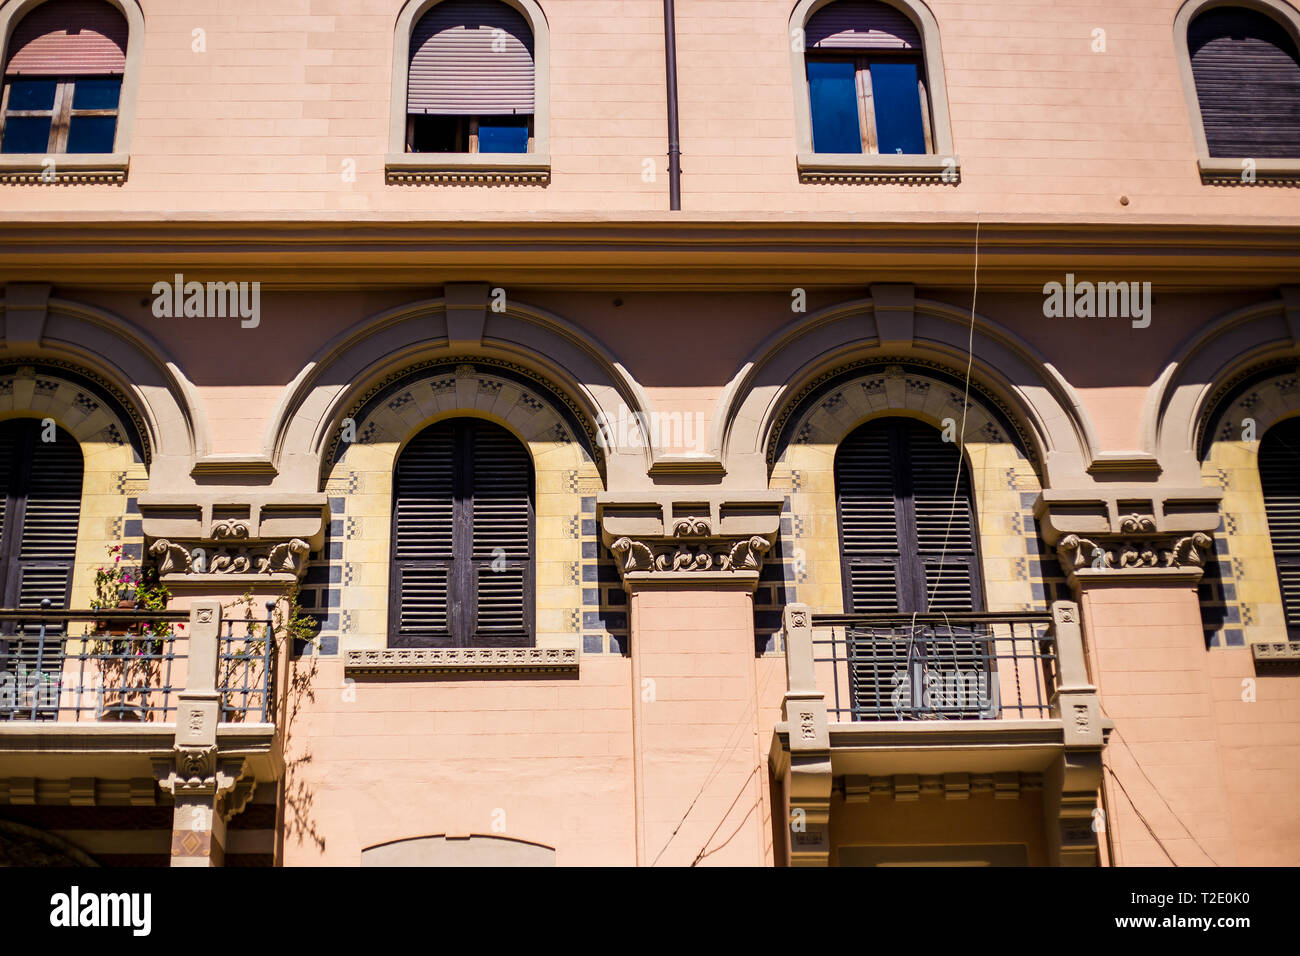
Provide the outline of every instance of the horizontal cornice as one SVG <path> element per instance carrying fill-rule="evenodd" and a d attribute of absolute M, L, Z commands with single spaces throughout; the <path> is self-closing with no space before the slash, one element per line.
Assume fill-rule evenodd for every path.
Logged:
<path fill-rule="evenodd" d="M 481 217 L 468 221 L 361 216 L 284 219 L 165 218 L 123 215 L 112 220 L 10 214 L 0 220 L 0 282 L 22 281 L 147 291 L 179 270 L 191 279 L 256 280 L 267 290 L 421 287 L 471 279 L 562 289 L 787 289 L 798 286 L 860 286 L 901 279 L 930 286 L 969 285 L 975 228 L 973 218 L 943 217 L 864 221 L 755 218 L 553 218 L 545 221 Z M 1087 221 L 1059 218 L 981 220 L 980 229 L 980 285 L 984 289 L 1034 290 L 1065 273 L 1107 281 L 1151 281 L 1157 290 L 1195 291 L 1280 285 L 1300 275 L 1300 221 L 1270 218 L 1213 223 L 1202 219 L 1135 221 L 1119 217 Z"/>

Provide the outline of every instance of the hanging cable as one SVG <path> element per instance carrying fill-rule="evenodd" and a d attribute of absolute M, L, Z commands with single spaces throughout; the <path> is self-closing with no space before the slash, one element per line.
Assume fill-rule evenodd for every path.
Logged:
<path fill-rule="evenodd" d="M 969 401 L 969 393 L 973 363 L 973 337 L 975 326 L 976 305 L 978 288 L 980 215 L 977 210 L 975 220 L 973 287 L 968 332 L 968 349 L 958 442 L 958 452 L 948 519 L 944 534 L 943 544 L 933 587 L 926 595 L 926 610 L 929 611 L 931 602 L 936 594 L 944 572 L 944 564 L 957 503 L 961 475 L 964 467 L 964 439 Z"/>

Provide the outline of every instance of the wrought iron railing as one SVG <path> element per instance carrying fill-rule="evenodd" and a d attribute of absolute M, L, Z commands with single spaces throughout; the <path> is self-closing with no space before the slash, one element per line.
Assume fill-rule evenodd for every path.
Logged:
<path fill-rule="evenodd" d="M 964 613 L 936 614 L 865 613 L 812 615 L 812 648 L 817 687 L 825 692 L 828 714 L 832 720 L 847 721 L 1035 719 L 1049 717 L 1058 678 L 1058 658 L 1051 616 L 1046 613 Z"/>
<path fill-rule="evenodd" d="M 0 720 L 169 722 L 176 719 L 177 695 L 187 686 L 189 662 L 187 611 L 85 610 L 52 610 L 45 601 L 40 609 L 0 609 Z M 218 644 L 218 690 L 222 722 L 271 721 L 273 712 L 276 646 L 269 613 L 265 622 L 223 621 Z"/>

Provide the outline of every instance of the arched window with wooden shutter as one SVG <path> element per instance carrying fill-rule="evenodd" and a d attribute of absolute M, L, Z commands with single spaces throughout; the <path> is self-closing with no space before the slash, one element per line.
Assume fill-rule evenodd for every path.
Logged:
<path fill-rule="evenodd" d="M 1277 19 L 1254 8 L 1216 6 L 1195 17 L 1187 28 L 1187 44 L 1206 143 L 1210 157 L 1300 158 L 1300 57 L 1295 36 Z"/>
<path fill-rule="evenodd" d="M 943 441 L 940 432 L 913 419 L 891 418 L 872 421 L 853 432 L 841 443 L 834 461 L 846 611 L 857 613 L 883 611 L 918 612 L 982 610 L 982 595 L 973 508 L 968 473 L 955 443 Z"/>
<path fill-rule="evenodd" d="M 410 40 L 407 82 L 407 151 L 442 153 L 527 153 L 533 150 L 533 120 L 536 107 L 536 72 L 533 35 L 526 18 L 511 5 L 495 0 L 441 0 L 415 23 Z"/>
<path fill-rule="evenodd" d="M 438 423 L 417 434 L 399 456 L 394 475 L 389 644 L 395 647 L 533 646 L 533 470 L 528 450 L 506 429 L 481 419 L 461 418 Z"/>
<path fill-rule="evenodd" d="M 0 514 L 0 608 L 36 609 L 48 598 L 53 608 L 67 608 L 71 589 L 80 516 L 84 460 L 77 441 L 64 430 L 50 427 L 35 419 L 11 419 L 0 423 L 0 482 L 4 496 Z M 34 673 L 37 659 L 37 625 L 19 627 L 11 622 L 0 625 L 0 671 Z M 47 643 L 41 655 L 45 673 L 58 673 L 62 650 L 58 627 L 47 629 Z"/>
<path fill-rule="evenodd" d="M 983 609 L 974 516 L 967 470 L 955 443 L 943 441 L 938 431 L 912 419 L 890 418 L 869 422 L 847 437 L 836 452 L 835 471 L 845 610 L 854 614 L 966 612 Z M 996 717 L 997 707 L 991 691 L 992 649 L 987 633 L 977 624 L 954 623 L 910 625 L 885 622 L 848 628 L 851 707 L 857 720 L 893 720 L 928 712 L 956 718 Z M 976 689 L 954 706 L 935 706 L 928 689 L 954 685 Z"/>
<path fill-rule="evenodd" d="M 1258 464 L 1269 533 L 1279 580 L 1286 626 L 1291 640 L 1300 639 L 1300 418 L 1290 418 L 1276 425 L 1265 434 L 1259 447 Z"/>
<path fill-rule="evenodd" d="M 112 154 L 115 150 L 123 82 L 127 59 L 128 22 L 119 9 L 105 0 L 51 0 L 34 8 L 15 25 L 5 51 L 3 101 L 0 111 L 0 152 L 8 154 Z"/>
<path fill-rule="evenodd" d="M 896 6 L 873 0 L 838 0 L 815 11 L 804 28 L 813 152 L 835 154 L 924 154 L 936 152 L 921 33 L 916 24 Z"/>

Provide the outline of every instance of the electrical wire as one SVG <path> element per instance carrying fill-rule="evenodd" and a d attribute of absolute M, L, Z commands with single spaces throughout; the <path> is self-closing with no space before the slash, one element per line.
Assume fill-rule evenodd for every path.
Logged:
<path fill-rule="evenodd" d="M 973 363 L 973 340 L 978 288 L 980 215 L 977 210 L 975 220 L 973 287 L 968 332 L 968 349 L 958 443 L 958 452 L 947 524 L 945 529 L 943 544 L 933 587 L 926 595 L 926 606 L 927 612 L 942 580 L 946 555 L 956 509 L 961 476 L 964 468 L 964 441 L 969 403 L 969 393 Z"/>

